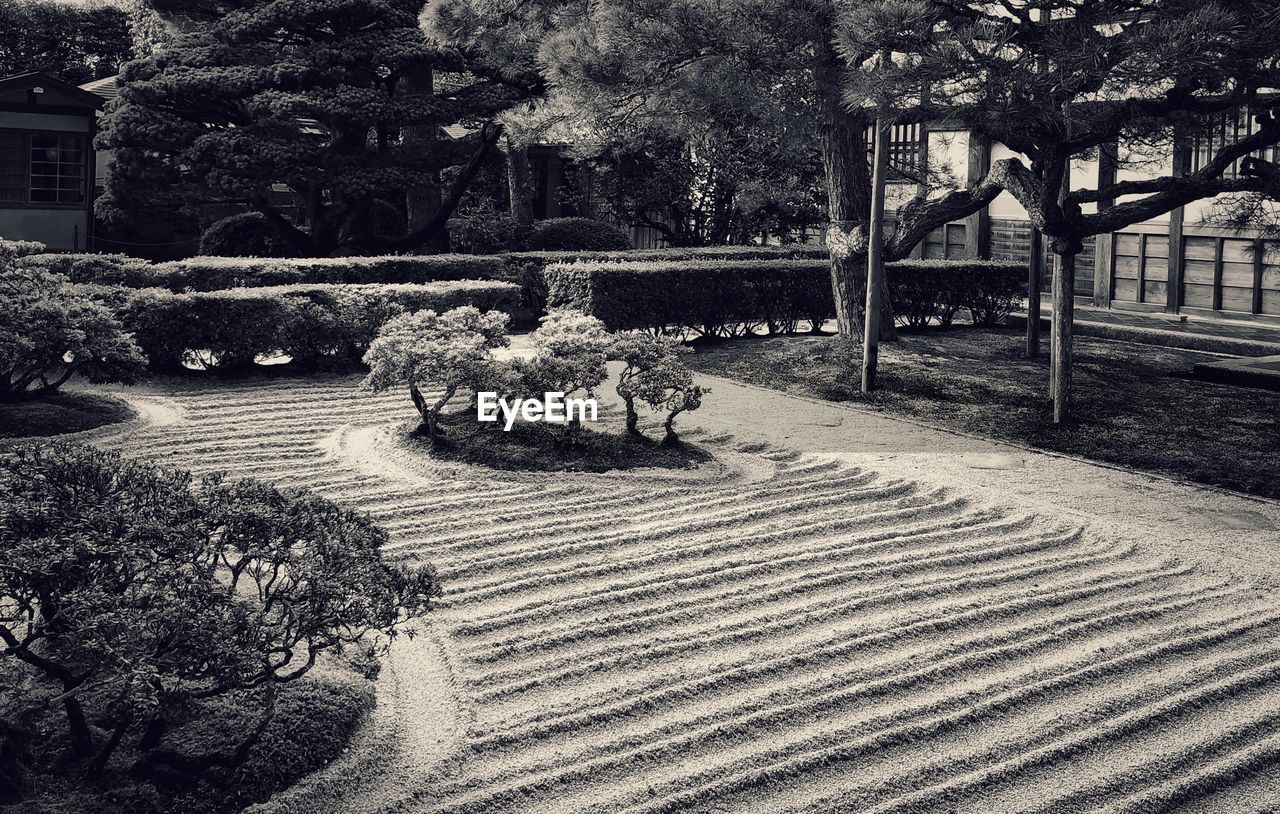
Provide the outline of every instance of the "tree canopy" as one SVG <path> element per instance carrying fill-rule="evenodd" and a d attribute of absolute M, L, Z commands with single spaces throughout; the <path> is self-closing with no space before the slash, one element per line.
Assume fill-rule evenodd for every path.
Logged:
<path fill-rule="evenodd" d="M 133 44 L 128 15 L 118 8 L 107 5 L 73 5 L 45 0 L 0 0 L 0 62 L 0 77 L 30 72 L 42 72 L 76 85 L 113 75 L 133 56 Z"/>
<path fill-rule="evenodd" d="M 195 3 L 154 0 L 153 8 L 173 21 L 180 32 L 122 72 L 121 100 L 105 119 L 99 145 L 116 153 L 98 211 L 109 221 L 145 218 L 148 212 L 216 205 L 248 206 L 266 215 L 297 254 L 309 255 L 415 249 L 435 238 L 500 132 L 496 114 L 544 89 L 526 39 L 511 42 L 501 55 L 494 53 L 493 41 L 467 33 L 472 4 L 436 3 L 421 26 L 422 0 L 325 0 L 321 2 L 268 2 L 264 0 L 205 0 Z M 449 189 L 440 189 L 442 169 L 458 168 Z M 408 219 L 408 232 L 396 233 L 392 210 Z M 465 132 L 451 136 L 443 129 L 455 125 Z"/>

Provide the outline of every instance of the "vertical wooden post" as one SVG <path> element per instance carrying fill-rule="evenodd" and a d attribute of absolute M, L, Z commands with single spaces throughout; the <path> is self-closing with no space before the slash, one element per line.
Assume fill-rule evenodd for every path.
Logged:
<path fill-rule="evenodd" d="M 1076 254 L 1072 252 L 1062 254 L 1054 275 L 1054 299 L 1053 303 L 1054 327 L 1052 342 L 1052 362 L 1053 416 L 1054 423 L 1061 423 L 1068 417 L 1070 408 L 1072 335 L 1073 331 L 1073 296 Z"/>
<path fill-rule="evenodd" d="M 1043 287 L 1044 251 L 1042 235 L 1032 224 L 1030 235 L 1030 254 L 1028 272 L 1028 310 L 1026 332 L 1026 358 L 1033 359 L 1040 357 L 1041 335 L 1041 291 Z"/>
<path fill-rule="evenodd" d="M 1111 232 L 1095 235 L 1094 260 L 1095 273 L 1093 303 L 1097 307 L 1110 307 L 1112 299 L 1114 283 L 1114 237 Z M 1103 189 L 1115 185 L 1118 162 L 1118 145 L 1113 142 L 1100 146 L 1098 165 L 1098 188 Z M 1097 208 L 1100 212 L 1114 205 L 1114 199 L 1107 198 L 1098 201 Z"/>
<path fill-rule="evenodd" d="M 883 116 L 877 116 L 876 126 L 872 183 L 872 194 L 867 252 L 866 317 L 864 321 L 864 334 L 861 383 L 861 392 L 868 393 L 874 389 L 878 356 L 879 321 L 872 316 L 879 313 L 879 299 L 881 284 L 884 274 L 882 259 L 885 187 L 887 166 L 888 126 Z"/>
<path fill-rule="evenodd" d="M 1060 423 L 1068 418 L 1070 407 L 1071 361 L 1074 302 L 1075 250 L 1059 254 L 1053 273 L 1052 290 L 1052 311 L 1050 361 L 1050 392 L 1053 405 L 1053 423 Z M 1059 193 L 1059 206 L 1065 210 L 1067 198 L 1071 188 L 1071 167 L 1069 154 L 1065 160 Z"/>
<path fill-rule="evenodd" d="M 1252 273 L 1253 280 L 1252 293 L 1252 306 L 1251 310 L 1253 314 L 1262 314 L 1263 298 L 1263 287 L 1265 252 L 1265 246 L 1262 238 L 1257 238 L 1253 243 Z"/>
<path fill-rule="evenodd" d="M 1185 250 L 1183 236 L 1185 209 L 1180 206 L 1173 210 L 1169 214 L 1167 281 L 1167 293 L 1165 309 L 1169 313 L 1178 313 L 1182 298 Z M 1175 132 L 1172 161 L 1172 175 L 1177 178 L 1186 175 L 1190 164 L 1190 147 L 1186 143 L 1184 137 Z"/>
<path fill-rule="evenodd" d="M 1212 296 L 1212 310 L 1222 310 L 1225 242 L 1224 237 L 1217 237 L 1215 243 L 1215 251 Z"/>
<path fill-rule="evenodd" d="M 927 123 L 920 123 L 918 127 L 917 155 L 920 178 L 916 186 L 916 194 L 922 198 L 926 197 L 929 191 L 928 178 L 930 165 L 929 144 L 929 129 Z M 923 259 L 925 255 L 925 246 L 928 240 L 927 236 L 912 248 L 910 256 L 913 259 Z M 923 101 L 927 102 L 930 97 L 929 87 L 925 86 L 923 93 Z"/>
<path fill-rule="evenodd" d="M 968 216 L 965 221 L 966 230 L 965 257 L 990 259 L 990 218 L 989 207 L 984 207 Z M 967 187 L 972 190 L 985 178 L 990 169 L 990 157 L 991 149 L 990 140 L 984 136 L 971 131 L 968 136 L 967 157 Z"/>

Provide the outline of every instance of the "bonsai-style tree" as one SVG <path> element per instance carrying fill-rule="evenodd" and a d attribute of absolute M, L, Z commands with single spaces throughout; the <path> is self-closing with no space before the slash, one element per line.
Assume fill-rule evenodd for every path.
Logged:
<path fill-rule="evenodd" d="M 145 372 L 145 359 L 136 343 L 110 311 L 60 275 L 17 266 L 12 246 L 0 243 L 0 400 L 9 401 L 42 397 L 53 393 L 77 373 L 94 382 L 132 382 Z"/>
<path fill-rule="evenodd" d="M 494 386 L 499 374 L 499 367 L 491 350 L 510 344 L 506 334 L 508 315 L 494 311 L 483 313 L 472 306 L 464 306 L 439 314 L 432 310 L 400 315 L 384 324 L 363 358 L 370 370 L 362 385 L 377 392 L 405 384 L 426 428 L 428 438 L 433 445 L 439 441 L 439 418 L 442 410 L 462 388 L 474 390 Z M 436 392 L 424 393 L 428 388 Z"/>
<path fill-rule="evenodd" d="M 390 636 L 427 611 L 439 588 L 432 567 L 411 568 L 382 559 L 387 535 L 369 519 L 304 491 L 283 492 L 252 481 L 229 483 L 215 477 L 194 484 L 186 473 L 160 469 L 81 445 L 22 446 L 0 459 L 0 620 L 0 659 L 22 667 L 38 693 L 64 711 L 71 748 L 90 780 L 126 745 L 137 777 L 193 776 L 232 770 L 244 760 L 273 717 L 276 687 L 307 676 L 322 653 L 365 642 L 369 633 Z M 257 710 L 257 721 L 245 738 L 204 754 L 166 741 L 166 731 L 196 703 L 228 696 Z"/>
<path fill-rule="evenodd" d="M 540 399 L 548 392 L 557 392 L 569 397 L 579 394 L 586 398 L 595 397 L 595 390 L 607 377 L 607 354 L 613 341 L 600 320 L 571 309 L 558 309 L 549 313 L 529 338 L 535 352 L 529 359 L 514 359 L 510 367 L 508 388 L 515 397 Z M 567 429 L 570 442 L 581 427 L 575 416 Z M 550 424 L 539 425 L 550 429 Z"/>
<path fill-rule="evenodd" d="M 668 412 L 664 425 L 666 432 L 664 443 L 671 445 L 678 441 L 674 428 L 675 417 L 681 412 L 699 409 L 703 396 L 710 391 L 693 384 L 692 373 L 679 357 L 690 350 L 674 338 L 637 332 L 621 334 L 614 342 L 610 355 L 624 364 L 616 389 L 625 406 L 627 432 L 639 436 L 636 401 L 644 402 L 656 411 L 664 410 Z"/>

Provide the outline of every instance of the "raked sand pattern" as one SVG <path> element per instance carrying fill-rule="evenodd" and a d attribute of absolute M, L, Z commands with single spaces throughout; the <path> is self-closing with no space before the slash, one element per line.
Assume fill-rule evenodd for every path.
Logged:
<path fill-rule="evenodd" d="M 260 811 L 657 814 L 669 812 L 1261 812 L 1280 803 L 1280 605 L 1267 592 L 1052 517 L 1023 515 L 960 493 L 879 475 L 833 458 L 748 447 L 729 438 L 695 437 L 720 460 L 695 472 L 548 476 L 435 465 L 401 451 L 395 436 L 413 412 L 403 395 L 363 395 L 349 378 L 222 386 L 148 396 L 140 422 L 95 436 L 100 445 L 203 472 L 219 469 L 308 488 L 376 517 L 392 533 L 392 556 L 437 564 L 447 596 L 419 637 L 397 641 L 381 682 L 379 708 L 348 755 Z"/>

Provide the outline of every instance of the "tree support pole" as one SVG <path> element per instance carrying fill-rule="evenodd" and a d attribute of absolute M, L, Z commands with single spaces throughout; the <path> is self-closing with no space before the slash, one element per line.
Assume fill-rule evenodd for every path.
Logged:
<path fill-rule="evenodd" d="M 1039 357 L 1041 349 L 1041 294 L 1044 276 L 1044 254 L 1042 234 L 1032 225 L 1030 237 L 1030 254 L 1028 270 L 1028 298 L 1025 355 L 1027 359 L 1035 359 Z"/>
<path fill-rule="evenodd" d="M 1073 297 L 1076 253 L 1070 252 L 1061 255 L 1054 273 L 1053 300 L 1053 323 L 1051 375 L 1054 423 L 1061 423 L 1067 419 L 1070 409 L 1071 367 L 1073 320 Z"/>
<path fill-rule="evenodd" d="M 877 317 L 880 312 L 879 296 L 883 279 L 884 206 L 887 163 L 887 144 L 889 137 L 889 126 L 882 115 L 876 118 L 876 132 L 872 181 L 872 194 L 867 252 L 867 276 L 861 380 L 861 392 L 868 393 L 874 389 L 878 359 L 878 348 L 880 321 Z"/>

